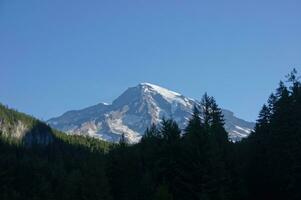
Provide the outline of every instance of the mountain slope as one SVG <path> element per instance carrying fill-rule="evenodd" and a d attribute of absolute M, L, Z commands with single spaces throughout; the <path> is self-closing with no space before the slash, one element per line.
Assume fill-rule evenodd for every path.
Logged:
<path fill-rule="evenodd" d="M 36 144 L 41 145 L 46 145 L 54 141 L 54 136 L 51 128 L 44 123 L 37 120 L 32 117 L 27 115 L 8 108 L 0 104 L 0 138 L 14 143 L 21 143 L 27 146 L 31 146 Z"/>
<path fill-rule="evenodd" d="M 70 111 L 57 118 L 53 118 L 48 121 L 49 125 L 56 128 L 71 134 L 87 135 L 109 141 L 118 141 L 122 133 L 124 133 L 129 142 L 135 143 L 139 141 L 146 128 L 150 126 L 153 123 L 158 124 L 163 117 L 169 118 L 171 117 L 184 129 L 186 125 L 187 121 L 190 117 L 193 106 L 199 103 L 195 100 L 186 97 L 180 94 L 150 83 L 142 83 L 137 86 L 129 88 L 110 105 L 102 103 L 82 110 L 74 111 Z M 225 127 L 229 134 L 230 139 L 236 141 L 248 135 L 255 125 L 235 117 L 231 111 L 223 110 L 225 117 L 226 124 Z"/>

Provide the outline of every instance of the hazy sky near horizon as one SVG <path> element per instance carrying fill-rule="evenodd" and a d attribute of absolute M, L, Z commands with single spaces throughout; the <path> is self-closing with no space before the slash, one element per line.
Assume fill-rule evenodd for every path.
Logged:
<path fill-rule="evenodd" d="M 230 110 L 243 119 L 255 121 L 262 105 L 281 79 L 294 67 L 301 72 L 301 1 L 297 0 L 256 0 L 252 1 L 232 0 L 188 1 L 172 0 L 149 1 L 139 0 L 87 0 L 47 0 L 43 1 L 37 0 L 0 0 L 0 102 L 44 120 L 57 116 L 69 110 L 79 109 L 102 102 L 111 102 L 129 87 L 134 86 L 141 82 L 150 82 L 174 90 L 192 98 L 199 99 L 205 91 L 216 98 L 220 106 Z"/>

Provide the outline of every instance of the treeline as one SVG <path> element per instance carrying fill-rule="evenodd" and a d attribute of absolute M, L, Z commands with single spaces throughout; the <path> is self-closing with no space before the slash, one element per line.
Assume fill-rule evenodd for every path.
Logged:
<path fill-rule="evenodd" d="M 301 182 L 301 84 L 296 69 L 287 76 L 287 83 L 291 83 L 288 87 L 281 81 L 275 93 L 271 94 L 268 100 L 267 104 L 263 105 L 254 133 L 247 139 L 240 144 L 240 150 L 247 146 L 246 156 L 247 160 L 246 165 L 246 176 L 247 186 L 253 199 L 301 199 L 301 192 L 300 188 Z"/>
<path fill-rule="evenodd" d="M 61 132 L 52 129 L 44 123 L 32 117 L 0 105 L 0 200 L 42 200 L 94 199 L 110 199 L 110 191 L 105 170 L 105 155 L 112 144 L 102 141 L 87 137 L 79 136 L 71 136 Z M 39 136 L 34 139 L 43 140 L 42 136 L 47 138 L 50 133 L 53 139 L 48 144 L 37 142 L 28 144 L 24 139 L 28 135 Z M 26 128 L 26 133 L 17 136 L 11 132 L 16 130 L 16 126 L 20 125 Z"/>
<path fill-rule="evenodd" d="M 255 131 L 246 139 L 238 143 L 232 143 L 228 141 L 226 132 L 223 126 L 223 116 L 213 97 L 209 97 L 205 94 L 199 108 L 195 108 L 193 114 L 183 135 L 174 120 L 164 120 L 159 127 L 153 125 L 146 133 L 139 144 L 129 147 L 123 142 L 109 154 L 107 163 L 109 167 L 107 172 L 112 193 L 114 199 L 159 199 L 190 200 L 199 199 L 203 200 L 238 199 L 250 200 L 283 199 L 301 199 L 301 85 L 295 70 L 287 78 L 288 87 L 281 81 L 276 92 L 272 94 L 260 112 Z"/>
<path fill-rule="evenodd" d="M 214 99 L 206 94 L 202 98 L 200 106 L 195 108 L 185 130 L 180 130 L 179 126 L 171 119 L 163 119 L 161 124 L 157 126 L 153 125 L 147 130 L 140 143 L 129 146 L 123 136 L 119 144 L 110 144 L 93 139 L 77 136 L 68 136 L 54 130 L 55 141 L 47 146 L 37 146 L 30 148 L 8 144 L 0 140 L 0 199 L 101 199 L 124 200 L 232 200 L 301 199 L 301 192 L 299 188 L 301 184 L 301 84 L 295 70 L 287 78 L 287 85 L 281 81 L 277 91 L 271 95 L 266 105 L 262 108 L 254 131 L 249 137 L 238 143 L 229 142 L 227 133 L 224 128 L 224 122 L 221 110 Z"/>
<path fill-rule="evenodd" d="M 26 148 L 19 146 L 13 146 L 0 142 L 0 199 L 2 200 L 21 199 L 19 200 L 42 199 L 62 200 L 71 199 L 109 199 L 109 185 L 105 173 L 105 160 L 102 152 L 92 152 L 83 147 L 59 141 L 56 141 L 46 147 L 38 146 L 30 148 Z"/>
<path fill-rule="evenodd" d="M 223 127 L 223 118 L 221 110 L 217 105 L 214 99 L 205 94 L 202 100 L 200 108 L 195 107 L 194 112 L 183 135 L 177 124 L 171 119 L 164 119 L 159 127 L 153 126 L 147 130 L 144 136 L 139 144 L 132 146 L 127 146 L 125 142 L 121 141 L 118 147 L 112 150 L 108 156 L 107 167 L 107 172 L 112 193 L 114 199 L 203 199 L 231 199 L 235 194 L 235 180 L 231 180 L 231 163 L 229 162 L 230 152 L 230 144 L 228 141 L 227 133 Z"/>

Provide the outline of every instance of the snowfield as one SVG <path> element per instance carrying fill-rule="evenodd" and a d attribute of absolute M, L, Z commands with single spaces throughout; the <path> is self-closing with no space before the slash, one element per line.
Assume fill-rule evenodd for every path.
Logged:
<path fill-rule="evenodd" d="M 67 112 L 61 116 L 47 121 L 49 125 L 53 127 L 71 134 L 86 135 L 108 141 L 118 142 L 122 134 L 124 134 L 129 143 L 138 143 L 145 131 L 152 123 L 159 124 L 163 117 L 168 118 L 173 118 L 179 125 L 183 129 L 184 129 L 191 115 L 192 110 L 194 106 L 200 104 L 196 100 L 186 97 L 178 93 L 150 83 L 142 83 L 134 87 L 129 88 L 111 104 L 102 103 L 80 110 Z M 222 110 L 225 117 L 225 127 L 229 134 L 229 140 L 238 141 L 248 136 L 253 129 L 254 123 L 244 121 L 234 116 L 233 112 L 226 110 Z"/>

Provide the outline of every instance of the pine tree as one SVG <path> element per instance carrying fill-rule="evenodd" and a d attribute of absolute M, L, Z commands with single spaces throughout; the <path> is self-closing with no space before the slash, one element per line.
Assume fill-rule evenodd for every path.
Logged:
<path fill-rule="evenodd" d="M 191 117 L 185 130 L 185 134 L 184 137 L 190 137 L 192 139 L 200 137 L 205 137 L 205 133 L 203 129 L 203 125 L 201 121 L 200 114 L 200 112 L 196 106 L 194 106 L 193 113 Z"/>
<path fill-rule="evenodd" d="M 257 121 L 255 130 L 257 131 L 261 128 L 267 127 L 268 123 L 269 124 L 271 116 L 270 115 L 270 108 L 266 105 L 264 104 L 259 114 L 258 120 Z"/>
<path fill-rule="evenodd" d="M 173 143 L 179 141 L 179 140 L 181 136 L 181 131 L 179 127 L 175 121 L 171 119 L 165 120 L 167 119 L 163 119 L 161 123 L 161 127 L 160 132 L 164 140 L 169 143 Z"/>
<path fill-rule="evenodd" d="M 145 132 L 145 133 L 142 137 L 141 143 L 142 142 L 144 142 L 149 140 L 151 141 L 158 140 L 162 139 L 162 137 L 159 130 L 158 131 L 158 127 L 153 123 Z"/>
<path fill-rule="evenodd" d="M 212 110 L 212 98 L 207 95 L 209 94 L 205 93 L 202 98 L 201 101 L 201 116 L 202 116 L 205 129 L 209 129 L 211 123 L 212 117 L 210 114 L 212 112 L 211 108 Z"/>
<path fill-rule="evenodd" d="M 301 103 L 300 88 L 300 83 L 298 80 L 297 71 L 293 70 L 287 78 L 291 86 L 288 87 L 281 81 L 276 91 L 275 95 L 271 95 L 268 101 L 268 106 L 264 105 L 259 115 L 255 132 L 247 140 L 249 143 L 249 149 L 250 163 L 248 163 L 249 175 L 247 179 L 251 194 L 253 194 L 252 199 L 264 199 L 268 198 L 277 199 L 299 199 L 301 195 L 297 187 L 301 182 L 301 152 L 300 148 L 301 142 L 301 131 L 300 127 L 301 123 L 301 109 L 297 105 Z"/>
<path fill-rule="evenodd" d="M 268 104 L 267 106 L 269 110 L 270 114 L 269 120 L 271 121 L 273 116 L 275 113 L 275 105 L 277 101 L 277 98 L 274 94 L 273 92 L 269 97 L 268 100 Z"/>
<path fill-rule="evenodd" d="M 224 121 L 222 111 L 218 106 L 214 98 L 212 96 L 211 99 L 211 112 L 210 114 L 212 119 L 211 126 L 211 134 L 213 134 L 219 145 L 225 145 L 228 141 L 228 134 L 224 128 Z"/>

